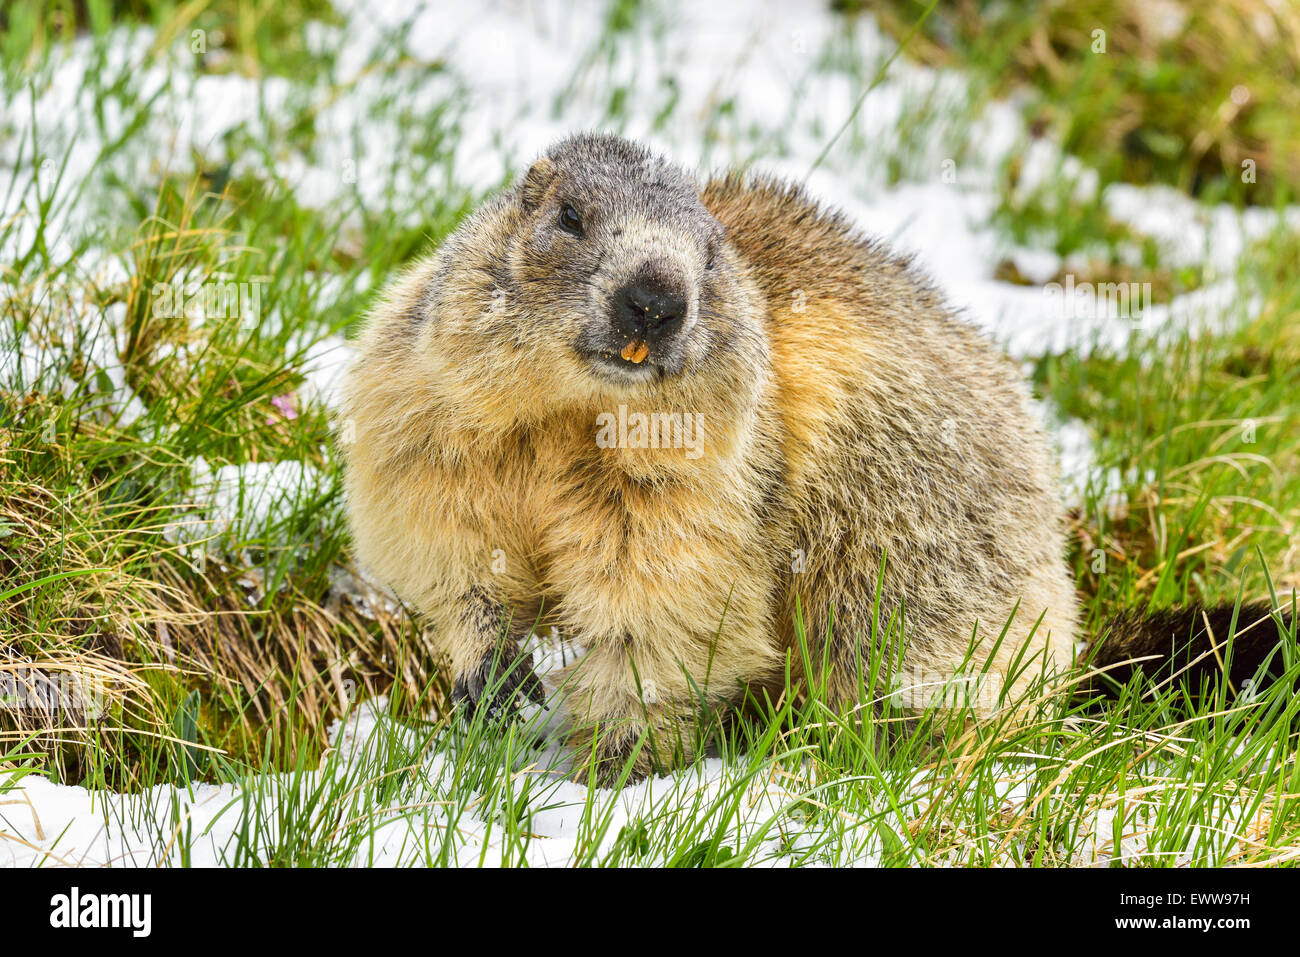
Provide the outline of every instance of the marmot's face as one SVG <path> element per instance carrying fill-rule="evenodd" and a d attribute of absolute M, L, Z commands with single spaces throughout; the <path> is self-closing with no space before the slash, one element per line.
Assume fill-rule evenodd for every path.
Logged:
<path fill-rule="evenodd" d="M 524 321 L 550 326 L 536 331 L 568 353 L 562 361 L 573 362 L 599 386 L 634 387 L 690 374 L 733 337 L 728 332 L 743 304 L 723 229 L 702 204 L 696 183 L 682 171 L 629 143 L 612 137 L 577 137 L 561 144 L 532 167 L 518 192 L 524 225 L 510 251 L 507 266 L 519 300 L 516 314 Z"/>

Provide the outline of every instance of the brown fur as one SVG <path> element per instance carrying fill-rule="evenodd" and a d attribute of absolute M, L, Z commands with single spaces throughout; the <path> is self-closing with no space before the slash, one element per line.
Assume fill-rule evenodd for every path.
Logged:
<path fill-rule="evenodd" d="M 1077 602 L 1064 562 L 1064 518 L 1045 440 L 1016 369 L 990 342 L 958 320 L 917 270 L 793 187 L 760 178 L 723 177 L 699 189 L 684 173 L 639 148 L 608 137 L 578 137 L 554 147 L 516 188 L 482 207 L 434 254 L 397 279 L 370 316 L 347 387 L 347 499 L 360 559 L 426 616 L 470 700 L 510 618 L 506 654 L 539 615 L 591 650 L 564 678 L 578 749 L 592 749 L 612 775 L 648 726 L 655 736 L 634 765 L 637 774 L 689 757 L 689 728 L 701 692 L 713 704 L 736 700 L 742 688 L 776 684 L 795 645 L 793 619 L 798 601 L 818 675 L 804 676 L 799 653 L 791 657 L 796 680 L 823 679 L 833 701 L 855 701 L 860 662 L 883 649 L 868 647 L 878 593 L 881 623 L 902 612 L 907 627 L 904 669 L 953 674 L 975 636 L 984 657 L 1012 619 L 992 666 L 1018 688 L 1011 660 L 1021 654 L 1031 673 L 1070 664 Z M 630 269 L 645 261 L 678 278 L 692 296 L 686 331 L 667 348 L 655 376 L 627 382 L 592 373 L 592 355 L 605 354 L 604 305 Z M 698 459 L 677 448 L 603 448 L 595 440 L 597 417 L 623 404 L 633 411 L 700 413 L 704 439 Z M 566 202 L 582 206 L 585 233 L 577 240 L 554 229 L 555 210 Z"/>
<path fill-rule="evenodd" d="M 1194 697 L 1206 689 L 1217 691 L 1219 682 L 1225 678 L 1233 692 L 1260 690 L 1260 683 L 1269 684 L 1285 676 L 1287 657 L 1280 645 L 1293 640 L 1294 622 L 1285 603 L 1277 611 L 1267 602 L 1250 602 L 1238 604 L 1200 605 L 1150 610 L 1143 614 L 1121 613 L 1107 622 L 1107 632 L 1090 658 L 1089 688 L 1105 692 L 1129 683 L 1139 671 L 1147 682 L 1159 685 L 1176 681 Z"/>

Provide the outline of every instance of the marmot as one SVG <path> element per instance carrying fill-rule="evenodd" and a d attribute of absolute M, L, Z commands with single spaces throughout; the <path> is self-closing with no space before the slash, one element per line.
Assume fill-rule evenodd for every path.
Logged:
<path fill-rule="evenodd" d="M 690 758 L 689 726 L 701 705 L 735 701 L 744 688 L 780 686 L 788 663 L 796 681 L 816 680 L 831 702 L 853 703 L 871 639 L 892 620 L 906 627 L 902 672 L 943 677 L 962 669 L 971 646 L 1013 693 L 1035 676 L 1072 666 L 1079 604 L 1065 560 L 1067 530 L 1049 447 L 1018 369 L 989 340 L 959 319 L 915 267 L 791 185 L 760 176 L 724 175 L 703 185 L 669 161 L 616 136 L 583 134 L 561 141 L 534 163 L 520 182 L 471 214 L 437 251 L 394 281 L 368 319 L 345 389 L 347 504 L 359 559 L 424 616 L 455 674 L 455 698 L 494 709 L 541 690 L 527 662 L 514 662 L 520 638 L 540 619 L 590 650 L 564 679 L 575 744 L 612 781 L 635 752 L 634 776 Z M 795 618 L 803 624 L 812 676 L 796 646 Z M 489 681 L 505 661 L 506 681 Z"/>

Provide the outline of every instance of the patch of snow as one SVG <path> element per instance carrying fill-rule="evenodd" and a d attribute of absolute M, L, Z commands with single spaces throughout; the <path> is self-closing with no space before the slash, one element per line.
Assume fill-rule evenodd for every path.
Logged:
<path fill-rule="evenodd" d="M 319 403 L 330 409 L 337 408 L 340 400 L 340 391 L 343 378 L 354 355 L 354 351 L 349 342 L 339 335 L 331 335 L 317 341 L 307 349 L 299 368 L 304 378 L 302 394 L 307 401 Z"/>
<path fill-rule="evenodd" d="M 301 775 L 273 774 L 256 780 L 247 791 L 235 784 L 157 787 L 131 797 L 61 785 L 31 774 L 0 796 L 0 866 L 152 866 L 181 863 L 183 853 L 194 867 L 233 863 L 242 834 L 255 840 L 254 857 L 266 857 L 276 849 L 282 804 L 306 823 L 319 809 L 304 800 L 327 774 L 348 793 L 371 794 L 375 789 L 363 786 L 394 753 L 410 768 L 411 791 L 370 807 L 333 809 L 363 813 L 368 834 L 354 853 L 350 865 L 402 866 L 426 862 L 426 849 L 447 846 L 451 863 L 466 866 L 515 862 L 519 849 L 506 844 L 496 809 L 455 781 L 453 751 L 447 747 L 425 751 L 415 730 L 387 717 L 383 700 L 363 703 L 329 731 L 332 748 L 319 770 Z M 709 758 L 696 770 L 649 778 L 619 791 L 589 789 L 532 763 L 516 771 L 517 780 L 530 779 L 532 789 L 522 858 L 529 866 L 566 866 L 585 847 L 590 821 L 608 815 L 609 825 L 597 845 L 598 860 L 641 820 L 693 822 L 735 787 L 741 788 L 727 843 L 756 842 L 761 864 L 786 866 L 810 851 L 813 865 L 830 844 L 840 865 L 877 866 L 885 854 L 884 829 L 899 834 L 927 813 L 946 783 L 933 779 L 933 769 L 921 769 L 889 779 L 865 818 L 844 814 L 837 825 L 813 824 L 802 817 L 804 783 L 774 776 L 740 780 L 737 767 Z M 1080 837 L 1071 864 L 1102 867 L 1115 858 L 1130 859 L 1155 853 L 1145 838 L 1161 797 L 1151 794 L 1129 806 L 1117 829 L 1113 806 L 1072 806 L 1064 795 L 1057 797 L 1060 819 L 1078 827 Z M 1194 850 L 1243 848 L 1251 827 L 1248 796 L 1210 799 L 1215 829 L 1191 828 L 1176 858 L 1186 864 Z M 1025 766 L 993 764 L 981 770 L 983 803 L 1010 822 L 1037 798 L 1028 784 L 1036 772 L 1031 762 Z M 981 840 L 958 823 L 949 828 L 951 849 L 940 849 L 923 863 L 968 860 Z M 1019 838 L 997 848 L 991 866 L 1018 864 L 1027 850 Z M 1186 791 L 1174 787 L 1171 800 Z"/>
<path fill-rule="evenodd" d="M 80 412 L 97 421 L 126 428 L 146 414 L 146 408 L 130 386 L 120 357 L 125 348 L 125 303 L 112 303 L 101 311 L 86 300 L 84 292 L 44 286 L 22 293 L 37 305 L 35 318 L 19 335 L 11 324 L 0 326 L 0 385 L 22 390 L 39 389 L 71 399 L 75 394 L 83 403 Z M 74 364 L 82 367 L 79 374 L 72 374 Z"/>
<path fill-rule="evenodd" d="M 207 541 L 207 551 L 214 553 L 230 548 L 242 549 L 247 543 L 255 544 L 274 536 L 275 529 L 293 521 L 303 508 L 303 503 L 321 499 L 328 493 L 330 480 L 316 468 L 297 460 L 224 466 L 214 469 L 201 456 L 191 463 L 191 493 L 187 518 L 173 523 L 163 532 L 166 540 L 184 545 Z"/>

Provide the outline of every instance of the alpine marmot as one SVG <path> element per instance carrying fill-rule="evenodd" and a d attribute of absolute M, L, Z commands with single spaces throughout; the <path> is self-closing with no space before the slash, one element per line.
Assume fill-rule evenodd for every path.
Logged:
<path fill-rule="evenodd" d="M 638 145 L 610 135 L 576 135 L 553 146 L 515 186 L 478 208 L 435 252 L 395 280 L 369 318 L 345 390 L 347 503 L 360 560 L 421 614 L 455 674 L 455 698 L 497 710 L 543 690 L 517 649 L 532 626 L 555 627 L 589 650 L 561 679 L 576 748 L 610 781 L 630 762 L 634 776 L 690 758 L 691 724 L 702 706 L 732 703 L 746 689 L 781 687 L 788 666 L 796 682 L 817 682 L 831 703 L 855 703 L 864 661 L 889 659 L 885 636 L 903 637 L 891 673 L 943 680 L 964 669 L 994 676 L 1012 697 L 1036 676 L 1072 667 L 1079 607 L 1066 560 L 1066 523 L 1049 447 L 1018 369 L 978 331 L 961 321 L 915 267 L 795 186 L 759 176 L 725 175 L 705 183 Z M 1198 619 L 1192 610 L 1161 625 L 1164 651 Z M 1142 654 L 1147 646 L 1129 639 L 1116 647 Z M 1124 624 L 1130 636 L 1150 633 L 1132 620 Z"/>

